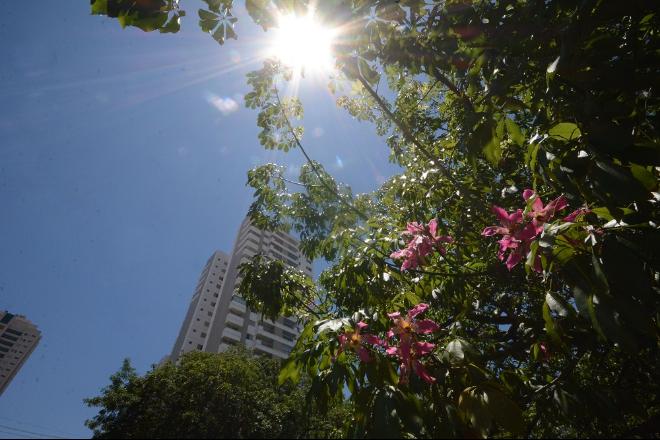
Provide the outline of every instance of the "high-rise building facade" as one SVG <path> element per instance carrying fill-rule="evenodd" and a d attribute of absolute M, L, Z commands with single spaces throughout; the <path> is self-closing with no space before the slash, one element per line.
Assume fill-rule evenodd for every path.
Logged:
<path fill-rule="evenodd" d="M 36 347 L 41 337 L 41 333 L 34 324 L 21 315 L 15 315 L 5 311 L 0 311 L 0 395 L 2 394 L 33 351 Z"/>
<path fill-rule="evenodd" d="M 185 318 L 171 355 L 171 359 L 175 360 L 184 353 L 195 350 L 202 350 L 210 330 L 214 312 L 220 297 L 220 292 L 226 275 L 229 262 L 229 256 L 217 250 L 207 261 L 196 286 Z"/>
<path fill-rule="evenodd" d="M 256 354 L 278 358 L 287 358 L 300 333 L 300 328 L 295 318 L 283 316 L 275 321 L 266 320 L 259 314 L 246 307 L 245 302 L 236 292 L 240 282 L 238 266 L 256 254 L 261 254 L 269 258 L 281 260 L 286 264 L 311 276 L 312 272 L 311 262 L 303 256 L 299 249 L 299 242 L 286 233 L 264 231 L 256 228 L 247 217 L 241 224 L 227 267 L 217 298 L 215 297 L 212 314 L 194 297 L 170 359 L 175 360 L 182 354 L 191 350 L 197 350 L 209 352 L 222 352 L 232 345 L 243 344 Z M 211 320 L 202 320 L 204 338 L 199 330 L 192 332 L 193 326 L 198 324 L 192 317 L 199 313 L 204 314 Z M 206 267 L 199 282 L 204 279 Z M 200 336 L 195 339 L 191 334 Z M 213 256 L 221 254 L 217 252 Z"/>

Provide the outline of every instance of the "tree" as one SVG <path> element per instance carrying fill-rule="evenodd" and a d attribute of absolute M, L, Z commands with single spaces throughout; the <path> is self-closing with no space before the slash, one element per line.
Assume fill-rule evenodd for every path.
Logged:
<path fill-rule="evenodd" d="M 85 424 L 94 431 L 94 438 L 337 438 L 348 415 L 346 406 L 340 403 L 331 407 L 330 416 L 321 418 L 305 400 L 306 390 L 304 386 L 277 383 L 280 361 L 253 356 L 243 349 L 237 348 L 222 354 L 214 354 L 195 352 L 184 355 L 178 364 L 168 363 L 154 368 L 143 376 L 137 374 L 126 359 L 121 370 L 111 377 L 111 384 L 102 390 L 102 395 L 84 400 L 88 406 L 100 408 L 99 413 Z"/>
<path fill-rule="evenodd" d="M 256 192 L 250 215 L 262 227 L 298 232 L 305 255 L 331 263 L 315 284 L 278 262 L 258 258 L 242 266 L 243 292 L 251 306 L 273 315 L 290 311 L 307 318 L 307 325 L 280 377 L 284 381 L 311 380 L 311 392 L 320 405 L 348 389 L 356 411 L 351 433 L 356 436 L 652 436 L 658 434 L 658 317 L 660 265 L 658 170 L 660 163 L 657 75 L 660 64 L 659 18 L 654 1 L 514 1 L 332 0 L 315 3 L 318 17 L 345 32 L 335 49 L 338 71 L 357 93 L 338 97 L 337 104 L 359 119 L 375 124 L 400 172 L 371 194 L 353 194 L 349 187 L 335 181 L 304 149 L 301 127 L 295 125 L 303 110 L 296 98 L 281 96 L 282 84 L 291 79 L 291 70 L 272 59 L 247 78 L 253 90 L 244 97 L 247 107 L 259 109 L 260 142 L 267 148 L 300 150 L 308 160 L 295 186 L 283 178 L 283 169 L 270 163 L 248 172 L 248 183 Z M 234 35 L 230 0 L 207 0 L 208 9 L 199 10 L 200 26 L 221 44 Z M 248 0 L 245 5 L 253 20 L 267 30 L 275 24 L 276 11 L 305 10 L 310 2 Z M 139 19 L 140 12 L 127 7 L 123 13 Z"/>

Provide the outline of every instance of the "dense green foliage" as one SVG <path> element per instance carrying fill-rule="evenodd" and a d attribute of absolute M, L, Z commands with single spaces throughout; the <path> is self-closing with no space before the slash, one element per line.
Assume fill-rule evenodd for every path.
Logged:
<path fill-rule="evenodd" d="M 126 359 L 120 371 L 111 377 L 111 384 L 103 390 L 101 395 L 86 400 L 87 405 L 100 408 L 98 415 L 86 423 L 96 438 L 336 438 L 341 435 L 343 425 L 350 414 L 347 406 L 341 404 L 333 405 L 328 415 L 321 416 L 305 401 L 306 390 L 305 386 L 288 384 L 278 385 L 279 361 L 250 355 L 245 350 L 235 349 L 226 353 L 216 354 L 193 352 L 183 356 L 179 364 L 167 363 L 150 371 L 143 376 L 138 375 Z"/>
<path fill-rule="evenodd" d="M 299 232 L 305 254 L 331 262 L 315 286 L 273 263 L 256 260 L 242 267 L 250 305 L 274 315 L 285 310 L 307 318 L 307 326 L 281 376 L 282 381 L 311 379 L 311 393 L 320 405 L 348 389 L 355 408 L 352 436 L 548 436 L 613 437 L 658 435 L 660 423 L 658 356 L 660 257 L 658 172 L 660 164 L 659 102 L 660 26 L 657 2 L 590 0 L 507 1 L 333 0 L 317 2 L 316 16 L 342 31 L 335 48 L 339 76 L 330 82 L 339 104 L 358 119 L 374 123 L 388 149 L 383 151 L 402 171 L 372 193 L 355 195 L 307 156 L 296 120 L 303 115 L 297 98 L 280 96 L 279 90 L 293 77 L 287 68 L 270 59 L 247 79 L 254 90 L 245 97 L 246 106 L 259 110 L 260 142 L 267 148 L 302 150 L 308 160 L 295 187 L 284 179 L 281 167 L 270 164 L 251 170 L 247 182 L 256 190 L 251 215 L 261 226 Z M 403 336 L 385 336 L 394 321 L 387 313 L 403 312 L 421 302 L 431 305 L 425 315 L 442 325 L 431 334 L 409 333 L 416 343 L 434 344 L 433 352 L 422 360 L 433 380 L 403 379 L 401 356 L 391 356 L 386 345 L 360 343 L 356 326 L 360 320 L 387 343 L 403 344 Z M 232 33 L 231 0 L 207 0 L 208 10 L 200 11 L 200 26 L 222 44 Z M 275 10 L 306 10 L 307 0 L 247 0 L 246 7 L 255 22 L 267 29 L 274 25 Z M 439 235 L 453 237 L 444 254 L 436 247 L 420 248 L 420 242 L 435 239 L 435 230 L 404 236 L 400 232 L 413 222 L 427 223 L 435 219 Z M 540 208 L 540 198 L 571 210 Z M 414 253 L 402 261 L 391 254 L 402 248 Z M 369 363 L 357 355 L 366 347 L 371 353 Z M 353 87 L 344 95 L 336 86 L 348 83 Z M 503 207 L 512 217 L 507 219 L 492 206 Z M 500 229 L 484 229 L 501 221 Z M 580 207 L 579 216 L 565 216 Z"/>

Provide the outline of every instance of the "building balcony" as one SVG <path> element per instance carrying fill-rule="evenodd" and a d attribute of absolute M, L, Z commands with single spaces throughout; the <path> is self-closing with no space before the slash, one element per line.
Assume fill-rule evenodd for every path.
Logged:
<path fill-rule="evenodd" d="M 232 313 L 228 313 L 226 318 L 226 322 L 242 328 L 244 324 L 244 320 L 243 318 Z"/>
<path fill-rule="evenodd" d="M 229 309 L 232 310 L 239 312 L 241 315 L 245 314 L 246 310 L 246 305 L 242 304 L 236 300 L 232 299 L 229 304 Z"/>
<path fill-rule="evenodd" d="M 241 333 L 237 331 L 227 327 L 223 329 L 222 336 L 223 337 L 235 342 L 240 342 L 241 340 Z"/>
<path fill-rule="evenodd" d="M 289 353 L 269 347 L 264 345 L 259 341 L 258 340 L 254 347 L 255 352 L 259 353 L 259 351 L 267 353 L 275 357 L 282 359 L 286 359 L 289 357 Z"/>

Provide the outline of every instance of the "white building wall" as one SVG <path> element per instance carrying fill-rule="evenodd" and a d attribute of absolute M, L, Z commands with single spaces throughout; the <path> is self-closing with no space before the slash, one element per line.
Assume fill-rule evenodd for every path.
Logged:
<path fill-rule="evenodd" d="M 221 288 L 225 278 L 230 256 L 217 250 L 208 260 L 202 272 L 192 297 L 190 305 L 170 357 L 174 361 L 181 355 L 190 351 L 202 349 L 210 331 L 213 313 L 219 300 Z"/>
<path fill-rule="evenodd" d="M 236 292 L 240 282 L 238 271 L 239 265 L 258 253 L 274 259 L 282 260 L 286 264 L 312 276 L 311 262 L 303 256 L 299 249 L 299 242 L 286 233 L 263 231 L 252 225 L 247 217 L 240 226 L 232 254 L 226 279 L 221 292 L 221 300 L 214 316 L 212 331 L 204 349 L 213 352 L 226 350 L 229 346 L 241 343 L 258 354 L 285 359 L 293 348 L 301 330 L 296 318 L 281 318 L 273 322 L 265 319 L 261 316 L 247 309 L 242 298 Z"/>
<path fill-rule="evenodd" d="M 210 261 L 215 258 L 225 270 L 214 274 L 214 278 L 207 278 L 213 273 L 208 263 L 200 278 L 200 283 L 193 296 L 189 310 L 172 353 L 171 359 L 176 360 L 181 354 L 193 350 L 201 350 L 209 352 L 222 352 L 232 345 L 243 344 L 257 354 L 285 359 L 292 349 L 300 333 L 301 329 L 295 318 L 281 318 L 274 322 L 265 320 L 259 315 L 247 309 L 244 300 L 235 293 L 240 282 L 238 275 L 238 266 L 258 253 L 274 259 L 279 259 L 311 276 L 312 272 L 311 262 L 303 256 L 299 249 L 299 242 L 287 234 L 279 232 L 272 233 L 258 229 L 246 218 L 240 226 L 231 256 L 216 252 Z"/>
<path fill-rule="evenodd" d="M 27 359 L 34 350 L 41 338 L 41 334 L 37 327 L 23 316 L 0 311 L 0 396 L 18 372 Z"/>

